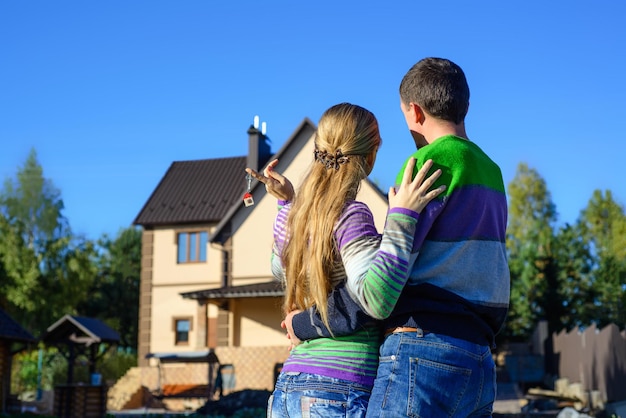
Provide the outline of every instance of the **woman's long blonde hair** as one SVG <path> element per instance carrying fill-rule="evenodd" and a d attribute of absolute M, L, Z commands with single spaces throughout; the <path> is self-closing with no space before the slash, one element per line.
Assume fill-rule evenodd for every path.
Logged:
<path fill-rule="evenodd" d="M 324 323 L 328 326 L 327 298 L 332 289 L 331 278 L 340 260 L 334 234 L 334 228 L 347 202 L 355 199 L 362 180 L 370 173 L 381 141 L 377 120 L 371 112 L 359 106 L 347 103 L 341 103 L 326 110 L 319 121 L 315 142 L 314 159 L 295 198 L 287 220 L 287 241 L 281 256 L 286 275 L 284 307 L 285 313 L 295 309 L 306 309 L 315 305 Z"/>

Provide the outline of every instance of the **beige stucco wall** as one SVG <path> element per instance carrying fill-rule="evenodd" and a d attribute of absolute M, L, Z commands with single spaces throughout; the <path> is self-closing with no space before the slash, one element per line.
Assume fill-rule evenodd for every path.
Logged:
<path fill-rule="evenodd" d="M 198 303 L 194 300 L 184 299 L 179 295 L 182 292 L 197 290 L 197 287 L 185 286 L 155 286 L 152 293 L 153 301 L 151 340 L 151 352 L 164 352 L 193 351 L 205 349 L 196 345 L 197 337 L 196 333 L 198 329 L 197 310 Z M 174 318 L 186 318 L 191 317 L 191 330 L 189 334 L 189 345 L 175 346 L 175 332 L 173 322 Z"/>
<path fill-rule="evenodd" d="M 281 298 L 264 298 L 262 299 L 250 298 L 235 300 L 234 307 L 235 318 L 237 322 L 238 336 L 238 345 L 243 347 L 248 346 L 276 346 L 283 345 L 288 348 L 288 340 L 286 339 L 284 331 L 280 328 L 281 317 Z"/>
<path fill-rule="evenodd" d="M 221 278 L 221 264 L 222 256 L 219 249 L 207 244 L 207 262 L 177 264 L 177 232 L 206 230 L 210 234 L 212 229 L 211 225 L 199 225 L 194 227 L 154 228 L 154 238 L 153 285 L 196 285 L 196 288 L 206 288 L 219 285 Z"/>
<path fill-rule="evenodd" d="M 232 239 L 233 250 L 232 255 L 232 285 L 239 285 L 249 284 L 261 281 L 265 282 L 272 279 L 270 262 L 270 258 L 273 238 L 273 220 L 277 212 L 277 201 L 267 194 L 261 201 L 255 202 L 254 206 L 243 209 L 248 215 Z"/>
<path fill-rule="evenodd" d="M 187 227 L 155 228 L 153 245 L 154 251 L 153 263 L 151 341 L 150 352 L 172 352 L 201 350 L 206 347 L 197 347 L 198 316 L 198 301 L 182 298 L 181 293 L 221 286 L 221 264 L 222 256 L 219 250 L 207 243 L 207 262 L 177 264 L 177 240 L 176 236 L 178 232 L 207 230 L 210 234 L 212 225 L 199 225 L 192 228 Z M 191 318 L 191 330 L 189 336 L 189 345 L 175 345 L 175 332 L 173 326 L 174 318 Z M 218 315 L 216 309 L 208 311 L 214 316 Z"/>

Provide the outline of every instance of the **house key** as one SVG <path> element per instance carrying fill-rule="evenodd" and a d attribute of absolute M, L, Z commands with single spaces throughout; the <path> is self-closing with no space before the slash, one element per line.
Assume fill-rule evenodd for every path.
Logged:
<path fill-rule="evenodd" d="M 246 193 L 244 194 L 243 199 L 244 205 L 247 207 L 254 205 L 254 202 L 252 194 L 250 193 L 251 189 L 251 185 L 252 177 L 250 173 L 249 172 L 246 176 L 246 177 L 248 184 L 248 188 Z"/>

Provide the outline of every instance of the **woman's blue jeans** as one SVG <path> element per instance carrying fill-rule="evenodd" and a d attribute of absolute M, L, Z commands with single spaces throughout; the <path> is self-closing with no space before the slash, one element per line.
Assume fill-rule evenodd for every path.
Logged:
<path fill-rule="evenodd" d="M 496 371 L 490 347 L 477 344 L 443 335 L 419 331 L 398 333 L 387 336 L 380 349 L 380 360 L 377 376 L 369 403 L 367 417 L 372 418 L 409 416 L 425 418 L 464 417 L 491 417 L 496 394 Z"/>
<path fill-rule="evenodd" d="M 317 417 L 322 418 L 349 417 L 361 418 L 365 416 L 371 389 L 350 381 L 305 373 L 280 372 L 274 391 L 268 400 L 267 418 L 299 418 Z"/>

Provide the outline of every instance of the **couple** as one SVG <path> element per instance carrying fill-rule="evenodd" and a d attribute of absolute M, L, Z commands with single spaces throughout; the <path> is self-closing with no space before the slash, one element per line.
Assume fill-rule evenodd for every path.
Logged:
<path fill-rule="evenodd" d="M 509 275 L 505 249 L 507 206 L 502 176 L 498 166 L 466 137 L 464 120 L 469 104 L 469 88 L 461 68 L 447 59 L 426 58 L 413 65 L 400 84 L 401 108 L 418 150 L 406 161 L 389 193 L 389 209 L 383 234 L 377 233 L 369 207 L 355 199 L 361 181 L 371 172 L 381 140 L 375 115 L 359 106 L 344 103 L 329 108 L 319 120 L 313 162 L 297 195 L 288 180 L 272 170 L 277 161 L 270 162 L 263 175 L 247 169 L 273 195 L 284 201 L 275 221 L 272 272 L 285 283 L 284 324 L 293 345 L 268 405 L 268 417 L 385 417 L 408 416 L 431 417 L 490 417 L 496 392 L 495 367 L 491 352 L 495 336 L 504 322 L 509 303 Z"/>

